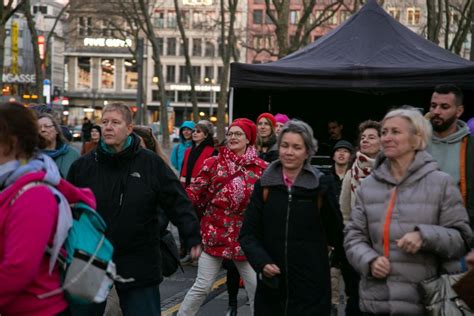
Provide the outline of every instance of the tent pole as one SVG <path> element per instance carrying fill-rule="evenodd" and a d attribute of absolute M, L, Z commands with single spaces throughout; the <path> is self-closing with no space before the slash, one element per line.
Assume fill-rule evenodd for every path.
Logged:
<path fill-rule="evenodd" d="M 233 112 L 234 94 L 234 88 L 230 88 L 229 103 L 229 125 L 233 120 Z"/>

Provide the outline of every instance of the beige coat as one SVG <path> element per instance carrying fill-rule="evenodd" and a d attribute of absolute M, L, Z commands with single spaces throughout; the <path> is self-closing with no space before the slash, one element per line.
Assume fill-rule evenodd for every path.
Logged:
<path fill-rule="evenodd" d="M 395 180 L 390 172 L 389 162 L 383 155 L 379 155 L 371 175 L 364 180 L 356 193 L 356 204 L 352 210 L 349 222 L 345 229 L 345 239 L 344 246 L 348 260 L 361 275 L 361 280 L 359 288 L 361 310 L 370 313 L 389 313 L 393 315 L 422 315 L 424 310 L 418 288 L 418 282 L 436 276 L 440 273 L 438 267 L 441 261 L 459 260 L 468 250 L 467 244 L 470 240 L 472 232 L 470 228 L 466 211 L 459 191 L 449 175 L 438 170 L 435 160 L 426 151 L 419 151 L 402 181 Z M 370 272 L 370 263 L 383 253 L 383 229 L 388 202 L 395 187 L 398 193 L 390 224 L 389 258 L 391 265 L 391 271 L 386 279 L 375 279 Z M 396 240 L 413 231 L 420 231 L 423 241 L 421 249 L 415 254 L 408 254 L 397 247 Z"/>

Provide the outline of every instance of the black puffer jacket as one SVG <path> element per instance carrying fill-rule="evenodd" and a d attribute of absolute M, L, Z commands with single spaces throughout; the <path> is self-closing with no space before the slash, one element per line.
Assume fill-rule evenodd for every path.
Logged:
<path fill-rule="evenodd" d="M 158 206 L 165 210 L 169 219 L 176 225 L 188 249 L 201 242 L 199 230 L 199 224 L 191 203 L 180 183 L 173 172 L 160 157 L 151 151 L 141 148 L 138 137 L 132 133 L 132 142 L 129 147 L 118 153 L 109 153 L 100 145 L 87 155 L 82 157 L 73 164 L 69 173 L 68 180 L 77 186 L 91 188 L 96 197 L 97 203 L 97 210 L 104 219 L 108 226 L 107 235 L 115 247 L 114 260 L 117 266 L 118 274 L 125 278 L 133 277 L 135 282 L 116 285 L 121 288 L 142 287 L 160 283 L 162 279 L 160 264 Z"/>
<path fill-rule="evenodd" d="M 339 255 L 343 255 L 342 219 L 334 193 L 334 183 L 328 182 L 328 177 L 309 165 L 305 166 L 296 180 L 290 192 L 283 181 L 281 161 L 275 161 L 267 169 L 255 187 L 250 203 L 245 213 L 245 218 L 240 235 L 240 243 L 249 262 L 259 275 L 255 302 L 255 315 L 329 315 L 331 303 L 329 266 L 327 244 L 335 246 Z M 273 289 L 261 278 L 264 265 L 275 263 L 281 270 L 277 289 Z M 265 203 L 264 199 L 263 187 L 268 187 L 268 196 Z M 318 209 L 318 194 L 322 196 L 321 209 Z"/>

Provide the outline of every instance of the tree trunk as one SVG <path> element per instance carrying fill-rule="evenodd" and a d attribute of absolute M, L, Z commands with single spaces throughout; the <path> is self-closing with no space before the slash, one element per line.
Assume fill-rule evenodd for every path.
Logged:
<path fill-rule="evenodd" d="M 471 39 L 470 56 L 470 60 L 473 61 L 474 61 L 474 1 L 472 1 L 471 6 L 471 22 L 470 26 L 471 32 Z"/>
<path fill-rule="evenodd" d="M 191 92 L 191 97 L 193 118 L 196 123 L 199 119 L 197 98 L 195 88 L 196 79 L 192 70 L 191 60 L 189 54 L 189 43 L 186 35 L 184 26 L 182 22 L 181 12 L 179 7 L 178 0 L 174 0 L 174 3 L 176 14 L 177 23 L 183 44 L 184 55 L 185 59 L 185 66 L 187 70 L 190 82 Z"/>
<path fill-rule="evenodd" d="M 6 33 L 5 24 L 1 24 L 0 27 L 0 70 L 2 70 L 0 76 L 0 88 L 4 87 L 3 86 L 3 77 L 4 59 L 5 41 L 6 37 Z"/>
<path fill-rule="evenodd" d="M 169 148 L 169 133 L 168 124 L 167 101 L 164 78 L 163 73 L 159 47 L 157 38 L 155 34 L 153 24 L 152 26 L 150 14 L 148 10 L 150 8 L 148 3 L 144 0 L 139 0 L 139 4 L 141 12 L 143 16 L 144 23 L 143 30 L 147 35 L 148 39 L 151 43 L 152 47 L 152 57 L 156 67 L 158 71 L 158 83 L 157 85 L 159 89 L 160 99 L 160 124 L 162 132 L 162 144 L 163 148 Z"/>
<path fill-rule="evenodd" d="M 441 22 L 438 18 L 436 0 L 426 0 L 427 10 L 427 39 L 437 44 L 439 44 L 439 33 Z"/>
<path fill-rule="evenodd" d="M 38 96 L 39 100 L 43 100 L 43 92 L 44 70 L 44 60 L 41 59 L 38 43 L 38 35 L 34 19 L 31 13 L 31 8 L 30 1 L 26 0 L 25 10 L 24 10 L 26 18 L 29 31 L 31 35 L 31 40 L 33 48 L 33 56 L 35 69 L 36 81 L 36 87 L 35 92 Z"/>

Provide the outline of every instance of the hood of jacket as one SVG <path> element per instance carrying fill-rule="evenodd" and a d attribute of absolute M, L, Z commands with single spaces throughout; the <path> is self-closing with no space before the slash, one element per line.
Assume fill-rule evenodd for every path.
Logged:
<path fill-rule="evenodd" d="M 469 128 L 467 124 L 463 121 L 461 120 L 457 120 L 456 122 L 456 126 L 457 128 L 455 133 L 449 135 L 444 138 L 440 138 L 434 135 L 432 137 L 432 143 L 439 144 L 439 143 L 443 143 L 447 144 L 456 143 L 461 141 L 463 137 L 470 134 Z"/>
<path fill-rule="evenodd" d="M 309 161 L 304 164 L 304 165 L 301 171 L 297 177 L 293 185 L 295 187 L 300 187 L 306 189 L 316 189 L 319 185 L 319 181 L 322 174 L 318 169 L 310 165 Z M 262 186 L 274 186 L 285 185 L 283 178 L 283 168 L 282 164 L 280 160 L 275 160 L 277 161 L 272 162 L 264 172 L 260 180 Z"/>
<path fill-rule="evenodd" d="M 438 166 L 436 160 L 425 150 L 421 150 L 416 152 L 415 156 L 413 161 L 409 167 L 404 177 L 398 182 L 392 175 L 390 171 L 390 162 L 381 151 L 377 157 L 371 175 L 380 181 L 388 183 L 392 185 L 396 185 L 409 184 L 413 183 L 424 177 L 430 173 L 438 170 Z"/>
<path fill-rule="evenodd" d="M 179 130 L 179 136 L 182 143 L 188 142 L 188 141 L 186 141 L 182 133 L 182 132 L 184 128 L 188 128 L 192 130 L 195 128 L 195 123 L 192 121 L 184 121 L 180 127 Z"/>

